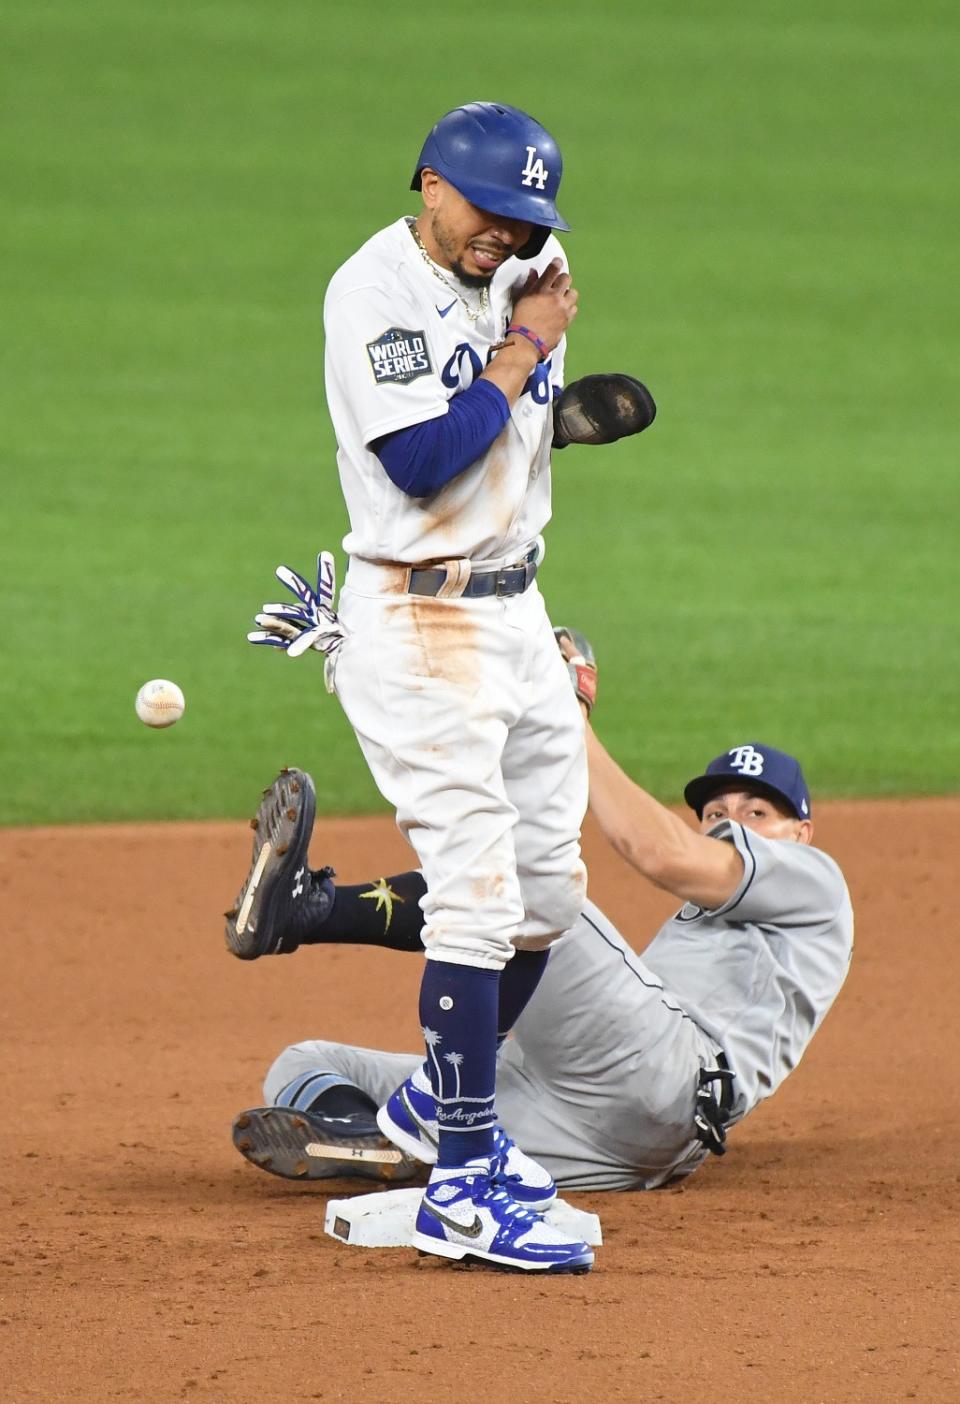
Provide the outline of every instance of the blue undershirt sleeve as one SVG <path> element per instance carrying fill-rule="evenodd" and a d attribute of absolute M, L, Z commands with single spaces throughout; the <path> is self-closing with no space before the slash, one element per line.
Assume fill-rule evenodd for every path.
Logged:
<path fill-rule="evenodd" d="M 447 413 L 419 424 L 412 425 L 374 440 L 370 445 L 393 483 L 410 497 L 424 497 L 437 491 L 479 459 L 496 439 L 510 418 L 510 405 L 501 390 L 489 380 L 478 379 L 466 390 L 454 396 L 449 402 Z"/>

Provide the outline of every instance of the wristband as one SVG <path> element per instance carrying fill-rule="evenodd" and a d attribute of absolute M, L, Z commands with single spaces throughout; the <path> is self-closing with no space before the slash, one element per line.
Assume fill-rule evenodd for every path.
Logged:
<path fill-rule="evenodd" d="M 588 717 L 596 704 L 598 677 L 596 665 L 570 659 L 568 667 L 574 681 L 574 689 L 578 699 L 585 707 Z"/>
<path fill-rule="evenodd" d="M 504 339 L 512 334 L 517 334 L 529 341 L 537 349 L 540 361 L 545 361 L 550 356 L 550 351 L 546 344 L 536 333 L 526 326 L 511 323 L 505 330 Z"/>

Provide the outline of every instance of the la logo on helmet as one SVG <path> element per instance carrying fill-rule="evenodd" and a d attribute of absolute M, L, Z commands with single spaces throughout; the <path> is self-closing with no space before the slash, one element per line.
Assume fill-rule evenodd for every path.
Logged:
<path fill-rule="evenodd" d="M 535 182 L 539 191 L 544 189 L 549 173 L 545 167 L 542 159 L 537 156 L 537 148 L 533 146 L 526 146 L 527 160 L 522 172 L 522 185 L 532 187 Z"/>

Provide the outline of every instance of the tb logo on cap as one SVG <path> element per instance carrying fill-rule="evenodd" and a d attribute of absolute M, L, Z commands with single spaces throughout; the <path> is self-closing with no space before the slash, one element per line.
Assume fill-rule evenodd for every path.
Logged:
<path fill-rule="evenodd" d="M 760 776 L 763 772 L 764 756 L 751 745 L 743 745 L 729 751 L 731 768 L 738 770 L 745 776 Z"/>

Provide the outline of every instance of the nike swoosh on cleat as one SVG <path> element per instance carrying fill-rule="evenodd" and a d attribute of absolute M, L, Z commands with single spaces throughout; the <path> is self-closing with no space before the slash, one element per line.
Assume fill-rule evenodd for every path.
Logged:
<path fill-rule="evenodd" d="M 483 1223 L 476 1213 L 473 1223 L 469 1225 L 463 1225 L 446 1216 L 425 1197 L 422 1203 L 422 1208 L 447 1228 L 467 1238 L 475 1239 L 479 1237 L 483 1231 Z"/>
<path fill-rule="evenodd" d="M 441 318 L 446 317 L 451 310 L 456 306 L 456 299 L 445 308 L 441 308 L 435 304 L 435 308 Z"/>
<path fill-rule="evenodd" d="M 438 1137 L 432 1135 L 428 1127 L 416 1112 L 404 1087 L 401 1091 L 401 1101 L 410 1118 L 423 1140 L 434 1150 L 438 1150 L 439 1146 Z"/>

